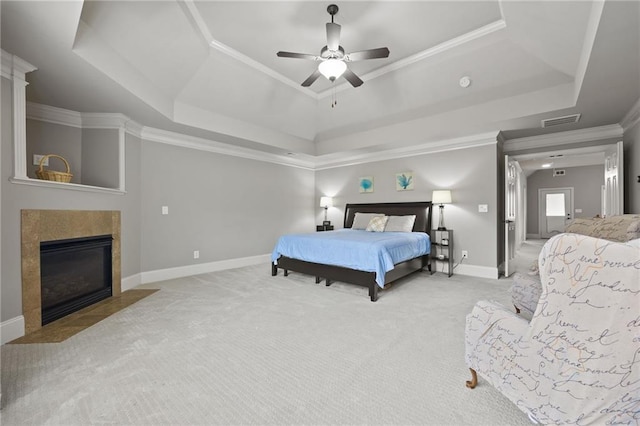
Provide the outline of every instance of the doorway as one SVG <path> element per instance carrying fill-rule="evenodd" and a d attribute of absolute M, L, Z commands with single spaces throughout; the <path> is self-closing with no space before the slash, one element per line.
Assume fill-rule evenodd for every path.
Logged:
<path fill-rule="evenodd" d="M 567 188 L 542 188 L 538 190 L 538 211 L 539 223 L 538 227 L 540 238 L 549 238 L 563 232 L 568 221 L 573 218 L 573 211 L 574 205 L 573 190 L 572 186 Z"/>

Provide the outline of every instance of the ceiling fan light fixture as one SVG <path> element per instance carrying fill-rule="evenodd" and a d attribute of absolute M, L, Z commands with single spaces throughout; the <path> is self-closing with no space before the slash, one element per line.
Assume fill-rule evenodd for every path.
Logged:
<path fill-rule="evenodd" d="M 347 68 L 346 62 L 336 59 L 327 59 L 319 64 L 318 71 L 325 77 L 329 80 L 333 82 L 343 74 Z"/>

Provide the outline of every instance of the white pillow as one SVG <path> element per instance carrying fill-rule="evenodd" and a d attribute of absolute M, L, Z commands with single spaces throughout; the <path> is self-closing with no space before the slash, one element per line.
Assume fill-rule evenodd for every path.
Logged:
<path fill-rule="evenodd" d="M 368 225 L 372 218 L 377 217 L 384 216 L 384 214 L 374 213 L 363 213 L 355 212 L 354 220 L 352 225 L 352 229 L 362 229 L 362 230 L 366 229 Z"/>
<path fill-rule="evenodd" d="M 366 229 L 366 231 L 375 232 L 383 232 L 385 229 L 386 223 L 387 225 L 388 216 L 379 216 L 371 219 Z"/>
<path fill-rule="evenodd" d="M 388 221 L 384 230 L 386 232 L 412 232 L 416 217 L 416 215 L 407 215 L 403 216 L 389 216 Z"/>

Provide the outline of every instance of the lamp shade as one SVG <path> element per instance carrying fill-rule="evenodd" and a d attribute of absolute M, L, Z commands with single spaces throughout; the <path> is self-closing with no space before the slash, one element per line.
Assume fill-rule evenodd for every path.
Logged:
<path fill-rule="evenodd" d="M 330 197 L 321 197 L 320 200 L 320 207 L 326 208 L 334 206 L 333 205 L 333 199 Z"/>
<path fill-rule="evenodd" d="M 434 190 L 432 194 L 432 203 L 435 204 L 445 204 L 450 203 L 452 202 L 451 195 L 451 191 L 449 190 Z"/>
<path fill-rule="evenodd" d="M 347 67 L 346 63 L 344 61 L 336 59 L 327 59 L 319 64 L 318 69 L 322 75 L 328 79 L 333 82 L 343 74 Z"/>

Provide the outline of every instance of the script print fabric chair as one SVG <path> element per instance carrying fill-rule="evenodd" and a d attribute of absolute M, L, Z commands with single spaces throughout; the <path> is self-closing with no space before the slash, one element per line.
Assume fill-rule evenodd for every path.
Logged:
<path fill-rule="evenodd" d="M 565 228 L 565 232 L 586 235 L 602 239 L 620 242 L 625 242 L 640 239 L 640 215 L 634 214 L 624 214 L 626 215 L 613 216 L 605 218 L 578 218 L 571 221 Z M 515 273 L 513 279 L 513 284 L 510 290 L 512 297 L 512 302 L 517 312 L 522 311 L 530 316 L 535 310 L 542 290 L 536 264 L 532 271 L 528 274 Z"/>
<path fill-rule="evenodd" d="M 542 292 L 533 316 L 530 322 L 503 306 L 489 301 L 479 301 L 467 318 L 465 337 L 465 360 L 473 376 L 466 386 L 473 388 L 478 383 L 476 372 L 513 402 L 534 421 L 545 424 L 640 424 L 640 240 L 622 243 L 575 234 L 561 234 L 550 239 L 543 248 L 539 257 Z"/>

